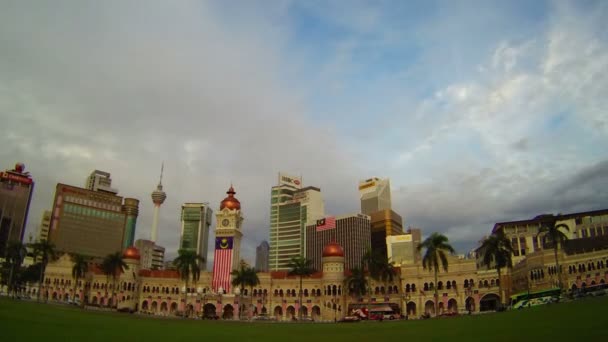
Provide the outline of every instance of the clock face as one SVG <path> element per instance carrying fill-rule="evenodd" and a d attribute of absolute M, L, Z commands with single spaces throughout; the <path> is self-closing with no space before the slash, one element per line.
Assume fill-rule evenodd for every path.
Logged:
<path fill-rule="evenodd" d="M 226 227 L 227 226 L 228 226 L 230 222 L 229 221 L 228 219 L 224 219 L 223 221 L 222 219 L 222 226 Z"/>

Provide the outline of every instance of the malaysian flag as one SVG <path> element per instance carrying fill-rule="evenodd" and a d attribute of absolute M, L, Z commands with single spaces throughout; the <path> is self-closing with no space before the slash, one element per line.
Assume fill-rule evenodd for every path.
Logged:
<path fill-rule="evenodd" d="M 221 286 L 226 293 L 230 293 L 231 279 L 233 248 L 233 237 L 216 237 L 215 244 L 213 275 L 212 286 L 215 291 L 218 291 Z"/>
<path fill-rule="evenodd" d="M 335 217 L 331 216 L 333 217 L 322 218 L 324 219 L 317 220 L 316 229 L 317 232 L 326 230 L 331 229 L 335 229 L 336 227 L 336 221 Z"/>

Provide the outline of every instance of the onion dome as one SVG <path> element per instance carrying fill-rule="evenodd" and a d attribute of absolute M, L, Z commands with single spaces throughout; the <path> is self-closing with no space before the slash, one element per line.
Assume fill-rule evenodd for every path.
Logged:
<path fill-rule="evenodd" d="M 332 241 L 324 247 L 322 256 L 325 257 L 344 257 L 344 251 L 342 247 L 336 242 Z"/>
<path fill-rule="evenodd" d="M 25 168 L 25 164 L 21 162 L 17 162 L 19 163 L 16 163 L 14 171 L 18 173 L 23 173 L 23 172 Z"/>
<path fill-rule="evenodd" d="M 123 253 L 123 258 L 125 259 L 129 259 L 140 260 L 141 257 L 139 251 L 136 247 L 132 246 L 129 246 Z"/>
<path fill-rule="evenodd" d="M 231 186 L 227 192 L 225 192 L 229 195 L 223 200 L 222 201 L 220 205 L 220 210 L 227 208 L 233 210 L 233 209 L 240 210 L 241 206 L 239 200 L 233 196 L 236 194 L 233 187 Z"/>

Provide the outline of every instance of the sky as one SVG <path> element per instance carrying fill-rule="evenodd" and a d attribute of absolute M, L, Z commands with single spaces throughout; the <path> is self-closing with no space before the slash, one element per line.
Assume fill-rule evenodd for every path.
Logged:
<path fill-rule="evenodd" d="M 405 218 L 405 226 L 421 227 L 423 233 L 444 232 L 461 254 L 475 247 L 496 222 L 527 219 L 542 213 L 567 213 L 608 208 L 608 1 L 288 1 L 56 1 L 0 0 L 0 169 L 10 169 L 19 160 L 34 177 L 36 185 L 26 234 L 36 233 L 43 210 L 51 208 L 57 182 L 80 186 L 94 169 L 109 171 L 120 195 L 141 199 L 136 238 L 149 238 L 153 207 L 150 194 L 155 188 L 164 161 L 163 185 L 168 197 L 160 212 L 159 242 L 173 256 L 179 243 L 181 203 L 209 202 L 216 212 L 231 182 L 234 186 L 244 214 L 242 255 L 253 263 L 256 245 L 269 236 L 270 187 L 276 184 L 278 171 L 302 175 L 304 184 L 321 187 L 328 216 L 359 212 L 358 181 L 374 176 L 391 179 L 393 209 Z"/>

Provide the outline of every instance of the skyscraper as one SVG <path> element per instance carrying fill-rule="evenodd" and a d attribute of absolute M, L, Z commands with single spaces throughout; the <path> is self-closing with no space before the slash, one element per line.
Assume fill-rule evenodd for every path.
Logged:
<path fill-rule="evenodd" d="M 96 191 L 107 192 L 113 194 L 117 194 L 118 190 L 111 187 L 111 174 L 107 172 L 98 170 L 94 170 L 87 179 L 85 183 L 85 188 L 92 191 Z"/>
<path fill-rule="evenodd" d="M 37 236 L 38 241 L 48 240 L 48 236 L 50 227 L 51 219 L 51 211 L 46 209 L 43 213 L 38 233 L 38 238 Z"/>
<path fill-rule="evenodd" d="M 165 248 L 157 245 L 153 242 L 149 240 L 138 239 L 135 243 L 135 247 L 139 250 L 141 257 L 141 261 L 140 261 L 142 269 L 164 269 L 164 260 Z"/>
<path fill-rule="evenodd" d="M 370 246 L 371 227 L 370 222 L 370 217 L 362 214 L 349 214 L 335 217 L 335 225 L 327 225 L 327 227 L 323 227 L 316 224 L 310 224 L 306 226 L 307 235 L 306 241 L 307 249 L 306 258 L 313 260 L 313 267 L 317 270 L 321 270 L 322 262 L 322 253 L 325 246 L 332 242 L 336 242 L 343 247 L 345 255 L 345 267 L 348 271 L 354 267 L 360 267 L 362 258 Z M 325 218 L 326 222 L 334 218 Z"/>
<path fill-rule="evenodd" d="M 269 263 L 270 270 L 286 270 L 291 258 L 306 254 L 306 247 L 305 243 L 306 237 L 306 223 L 311 223 L 324 216 L 324 205 L 321 194 L 320 189 L 315 187 L 302 187 L 301 179 L 284 173 L 279 173 L 279 185 L 272 187 L 271 194 L 270 242 Z"/>
<path fill-rule="evenodd" d="M 270 247 L 267 241 L 264 241 L 257 246 L 256 251 L 255 267 L 257 271 L 264 272 L 268 272 L 269 268 L 269 251 Z"/>
<path fill-rule="evenodd" d="M 123 198 L 108 192 L 93 191 L 60 183 L 56 186 L 49 237 L 50 242 L 54 243 L 57 249 L 65 252 L 81 254 L 86 256 L 102 258 L 111 253 L 120 252 L 123 248 L 123 241 L 127 215 L 122 209 Z"/>
<path fill-rule="evenodd" d="M 23 163 L 17 163 L 14 169 L 0 172 L 0 257 L 4 257 L 9 241 L 23 241 L 24 232 L 25 232 L 30 202 L 34 187 L 34 183 L 29 173 L 24 171 L 25 167 Z"/>
<path fill-rule="evenodd" d="M 373 251 L 384 257 L 388 257 L 387 250 L 387 236 L 399 235 L 403 234 L 403 220 L 401 216 L 392 210 L 391 203 L 390 180 L 374 177 L 359 182 L 359 188 L 362 214 L 370 215 L 372 228 L 371 239 L 371 246 Z"/>
<path fill-rule="evenodd" d="M 372 213 L 387 209 L 391 210 L 391 203 L 390 180 L 375 177 L 359 182 L 359 190 L 361 202 L 361 213 L 368 215 L 371 215 Z"/>
<path fill-rule="evenodd" d="M 209 203 L 186 203 L 182 205 L 181 214 L 181 225 L 180 248 L 183 249 L 195 251 L 207 260 L 209 233 L 212 220 L 212 211 L 208 204 Z M 206 261 L 200 265 L 203 270 L 205 270 L 207 264 Z"/>
<path fill-rule="evenodd" d="M 230 293 L 231 287 L 231 272 L 239 267 L 240 259 L 240 244 L 242 236 L 241 230 L 243 219 L 241 212 L 241 205 L 238 199 L 234 196 L 236 193 L 232 185 L 227 192 L 228 196 L 221 202 L 219 211 L 216 215 L 215 243 L 213 273 L 212 286 L 215 291 L 223 290 L 227 293 Z"/>
<path fill-rule="evenodd" d="M 151 241 L 156 243 L 157 239 L 158 225 L 158 218 L 161 204 L 163 204 L 167 197 L 166 193 L 163 190 L 162 183 L 162 179 L 164 167 L 164 163 L 161 167 L 161 171 L 159 183 L 156 190 L 152 192 L 151 197 L 154 204 L 154 210 L 152 227 L 151 234 Z"/>

